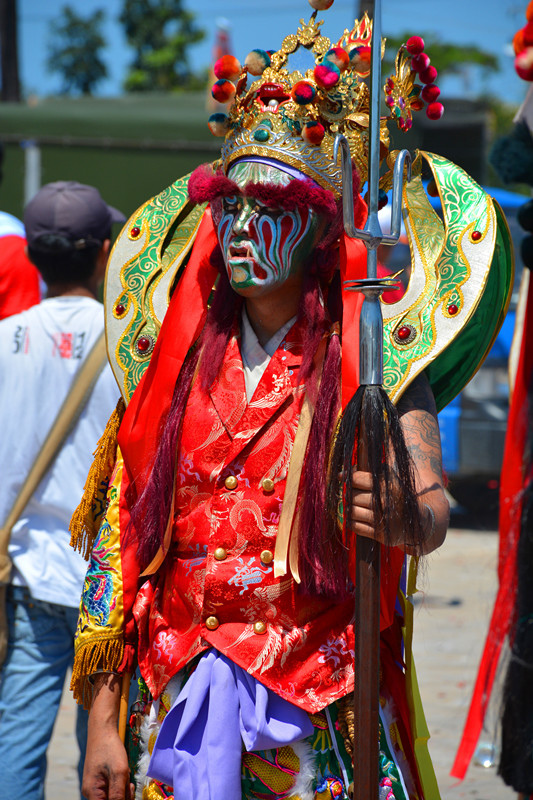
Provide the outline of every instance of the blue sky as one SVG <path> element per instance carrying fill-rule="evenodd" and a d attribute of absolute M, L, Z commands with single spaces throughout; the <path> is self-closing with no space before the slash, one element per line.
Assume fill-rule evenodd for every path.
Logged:
<path fill-rule="evenodd" d="M 475 44 L 495 54 L 500 60 L 502 71 L 498 76 L 484 81 L 476 68 L 468 68 L 460 78 L 451 77 L 439 83 L 443 93 L 443 102 L 447 96 L 475 97 L 483 88 L 513 103 L 520 104 L 529 85 L 517 78 L 513 68 L 510 43 L 516 30 L 524 25 L 527 0 L 383 0 L 383 32 L 416 34 L 435 33 L 443 40 L 466 44 Z M 21 76 L 25 90 L 41 96 L 56 93 L 60 87 L 60 77 L 49 74 L 46 69 L 47 46 L 50 22 L 56 18 L 65 4 L 69 4 L 82 16 L 100 8 L 106 9 L 106 19 L 104 32 L 109 44 L 104 56 L 110 77 L 100 84 L 98 93 L 105 96 L 120 95 L 121 86 L 131 55 L 118 20 L 123 0 L 19 0 L 19 45 Z M 243 60 L 251 48 L 278 49 L 285 34 L 295 31 L 301 17 L 308 19 L 311 9 L 306 0 L 185 0 L 185 6 L 196 13 L 198 25 L 206 30 L 206 39 L 191 49 L 191 64 L 201 66 L 210 65 L 214 36 L 215 20 L 222 16 L 229 21 L 234 54 Z M 323 33 L 333 39 L 338 39 L 345 27 L 349 27 L 356 13 L 356 0 L 335 0 L 332 7 L 320 15 L 324 20 Z"/>

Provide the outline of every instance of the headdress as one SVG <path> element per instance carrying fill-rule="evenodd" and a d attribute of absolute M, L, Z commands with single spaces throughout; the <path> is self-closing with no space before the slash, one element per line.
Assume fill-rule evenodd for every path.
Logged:
<path fill-rule="evenodd" d="M 297 33 L 286 36 L 278 52 L 254 50 L 247 57 L 242 67 L 234 56 L 224 56 L 215 63 L 214 73 L 219 78 L 212 90 L 215 99 L 231 103 L 228 113 L 216 113 L 209 118 L 209 126 L 214 135 L 225 136 L 220 159 L 225 172 L 234 161 L 242 157 L 272 159 L 306 175 L 338 197 L 342 194 L 341 168 L 333 159 L 333 142 L 338 133 L 344 134 L 349 143 L 353 161 L 363 183 L 366 177 L 368 161 L 369 91 L 366 79 L 369 75 L 372 25 L 367 14 L 333 44 L 321 32 L 322 21 L 316 20 L 316 10 L 307 24 L 302 18 Z M 386 114 L 381 121 L 381 157 L 388 155 L 390 143 L 388 127 L 389 121 L 405 132 L 411 128 L 413 112 L 425 107 L 424 97 L 429 101 L 427 113 L 433 119 L 441 116 L 444 107 L 437 100 L 439 89 L 433 82 L 437 73 L 424 51 L 421 37 L 413 36 L 400 48 L 395 61 L 395 71 L 383 86 Z M 390 178 L 384 175 L 382 182 L 384 190 L 390 189 Z M 385 41 L 381 41 L 382 55 L 385 49 Z"/>

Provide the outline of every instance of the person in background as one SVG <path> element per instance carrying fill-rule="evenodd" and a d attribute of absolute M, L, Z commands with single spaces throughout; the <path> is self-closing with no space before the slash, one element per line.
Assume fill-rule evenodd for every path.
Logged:
<path fill-rule="evenodd" d="M 83 558 L 70 547 L 68 527 L 72 513 L 80 497 L 95 447 L 120 394 L 108 364 L 100 373 L 87 402 L 51 466 L 11 532 L 9 555 L 13 563 L 12 580 L 7 590 L 8 646 L 6 659 L 0 674 L 0 769 L 3 796 L 39 800 L 44 797 L 46 755 L 59 706 L 66 672 L 73 659 L 73 641 L 80 595 L 86 567 Z M 0 521 L 2 525 L 40 450 L 77 373 L 104 329 L 104 313 L 96 297 L 105 273 L 113 223 L 125 220 L 122 214 L 105 203 L 96 188 L 74 182 L 58 182 L 45 185 L 27 205 L 24 216 L 29 257 L 40 273 L 47 288 L 46 299 L 33 307 L 0 322 L 0 470 L 4 479 L 0 501 Z M 80 709 L 77 718 L 76 733 L 80 750 L 80 775 L 85 751 L 87 713 Z"/>
<path fill-rule="evenodd" d="M 21 221 L 4 211 L 0 211 L 0 319 L 16 314 L 38 303 L 41 297 L 39 274 L 37 269 L 29 260 L 25 252 L 26 246 L 24 227 Z M 2 167 L 4 155 L 4 148 L 0 142 L 0 184 L 2 179 Z"/>

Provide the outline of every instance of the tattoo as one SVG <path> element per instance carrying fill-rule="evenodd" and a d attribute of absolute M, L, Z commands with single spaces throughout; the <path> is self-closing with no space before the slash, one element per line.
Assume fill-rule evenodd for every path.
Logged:
<path fill-rule="evenodd" d="M 441 443 L 435 401 L 427 377 L 423 374 L 416 378 L 398 403 L 398 410 L 407 445 L 416 468 L 420 475 L 424 473 L 428 478 L 430 473 L 441 485 L 442 479 L 442 458 Z"/>

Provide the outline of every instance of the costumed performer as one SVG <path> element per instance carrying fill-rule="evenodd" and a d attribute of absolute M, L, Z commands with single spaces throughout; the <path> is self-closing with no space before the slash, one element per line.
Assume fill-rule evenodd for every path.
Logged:
<path fill-rule="evenodd" d="M 400 423 L 410 456 L 402 465 L 386 443 L 384 460 L 391 468 L 377 512 L 372 474 L 353 468 L 349 502 L 329 461 L 340 411 L 357 387 L 357 321 L 362 297 L 342 288 L 346 280 L 365 276 L 366 254 L 361 242 L 342 236 L 341 171 L 332 158 L 334 133 L 341 130 L 349 141 L 354 163 L 356 226 L 363 227 L 367 209 L 358 191 L 367 169 L 368 57 L 371 24 L 366 16 L 331 49 L 314 15 L 274 53 L 253 50 L 243 67 L 225 59 L 218 63 L 219 82 L 233 85 L 233 104 L 226 119 L 214 114 L 210 127 L 226 136 L 220 160 L 178 181 L 135 213 L 116 243 L 106 287 L 108 347 L 127 407 L 119 429 L 117 453 L 111 436 L 103 440 L 82 502 L 72 524 L 74 543 L 92 555 L 82 600 L 72 685 L 77 698 L 92 703 L 83 791 L 89 799 L 128 796 L 128 762 L 117 729 L 122 677 L 138 664 L 142 694 L 131 720 L 140 754 L 135 779 L 137 797 L 256 798 L 347 798 L 352 778 L 353 590 L 348 561 L 354 533 L 383 542 L 381 621 L 380 797 L 401 800 L 439 796 L 424 750 L 425 726 L 414 710 L 409 631 L 403 626 L 411 613 L 399 588 L 406 553 L 428 553 L 443 541 L 448 520 L 433 385 L 440 406 L 453 397 L 476 368 L 502 317 L 511 273 L 496 208 L 477 185 L 447 160 L 424 153 L 439 189 L 447 187 L 442 220 L 432 210 L 420 179 L 422 156 L 414 161 L 414 179 L 405 190 L 413 263 L 409 287 L 401 300 L 384 308 L 387 391 L 399 403 Z M 386 89 L 391 118 L 410 128 L 413 108 L 420 108 L 410 50 L 403 47 Z M 298 75 L 288 64 L 292 52 L 310 53 L 313 67 Z M 106 514 L 93 497 L 109 483 Z M 385 120 L 380 133 L 385 156 L 389 140 Z M 382 176 L 382 188 L 390 187 L 391 170 Z M 457 203 L 467 188 L 467 203 Z"/>
<path fill-rule="evenodd" d="M 533 588 L 531 568 L 533 558 L 532 515 L 533 491 L 533 405 L 533 284 L 530 277 L 533 266 L 533 201 L 529 200 L 518 209 L 517 218 L 521 227 L 529 233 L 521 242 L 521 254 L 525 269 L 521 276 L 512 346 L 509 358 L 509 411 L 502 466 L 499 497 L 499 535 L 498 588 L 467 716 L 451 774 L 463 780 L 482 735 L 490 740 L 495 752 L 499 751 L 498 776 L 518 793 L 520 800 L 533 797 L 533 696 L 531 691 L 533 663 Z M 523 183 L 533 186 L 533 86 L 530 86 L 524 102 L 516 115 L 511 133 L 496 142 L 491 153 L 491 163 L 505 183 Z M 524 80 L 533 83 L 533 2 L 529 2 L 525 10 L 526 23 L 513 37 L 516 73 Z M 494 730 L 489 729 L 490 708 L 497 709 Z"/>

